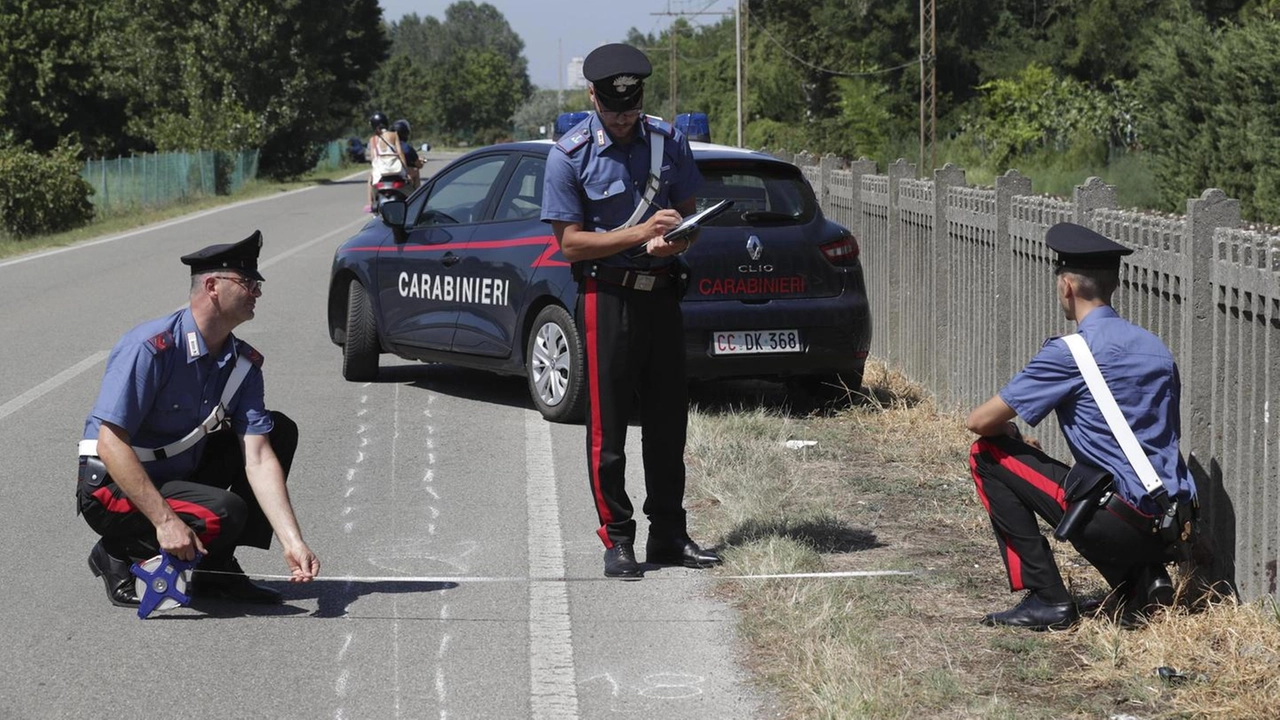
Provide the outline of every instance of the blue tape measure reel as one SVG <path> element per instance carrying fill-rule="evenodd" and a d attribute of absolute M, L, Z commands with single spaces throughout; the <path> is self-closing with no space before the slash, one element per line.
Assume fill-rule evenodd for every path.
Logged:
<path fill-rule="evenodd" d="M 132 565 L 130 569 L 137 579 L 136 584 L 136 591 L 140 600 L 138 611 L 139 618 L 145 619 L 155 610 L 165 611 L 186 605 L 191 601 L 186 592 L 194 566 L 203 558 L 198 552 L 191 561 L 179 560 L 162 551 L 160 555 Z"/>

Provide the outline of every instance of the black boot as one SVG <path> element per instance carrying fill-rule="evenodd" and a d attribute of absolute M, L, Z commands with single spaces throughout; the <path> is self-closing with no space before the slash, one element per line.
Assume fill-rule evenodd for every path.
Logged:
<path fill-rule="evenodd" d="M 1127 609 L 1141 618 L 1149 617 L 1159 609 L 1172 606 L 1174 598 L 1174 588 L 1164 564 L 1152 564 L 1139 567 L 1131 572 L 1126 582 L 1130 586 L 1126 601 Z"/>
<path fill-rule="evenodd" d="M 646 544 L 646 561 L 651 564 L 668 565 L 681 565 L 685 567 L 698 569 L 711 567 L 721 562 L 721 558 L 713 551 L 702 548 L 686 536 L 674 538 L 649 538 Z"/>
<path fill-rule="evenodd" d="M 136 590 L 136 578 L 129 570 L 131 563 L 127 557 L 119 557 L 108 552 L 101 539 L 93 547 L 88 559 L 89 566 L 94 575 L 103 579 L 108 599 L 114 605 L 122 607 L 137 607 L 140 603 Z"/>
<path fill-rule="evenodd" d="M 635 558 L 633 547 L 631 543 L 618 543 L 604 552 L 604 573 L 606 577 L 626 579 L 639 579 L 644 575 Z"/>
<path fill-rule="evenodd" d="M 279 604 L 284 600 L 278 591 L 258 585 L 250 581 L 234 557 L 227 557 L 223 559 L 206 558 L 197 566 L 191 585 L 191 595 L 203 598 L 218 598 L 236 602 L 256 604 Z"/>
<path fill-rule="evenodd" d="M 1036 591 L 1030 591 L 1017 606 L 1003 612 L 986 615 L 981 621 L 982 625 L 993 626 L 999 625 L 1025 628 L 1038 631 L 1067 629 L 1079 621 L 1079 613 L 1073 600 L 1063 603 L 1049 603 L 1041 599 Z"/>

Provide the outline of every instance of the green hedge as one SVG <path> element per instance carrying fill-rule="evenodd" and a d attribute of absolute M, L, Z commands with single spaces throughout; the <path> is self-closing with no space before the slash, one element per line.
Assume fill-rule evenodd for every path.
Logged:
<path fill-rule="evenodd" d="M 78 158 L 78 148 L 60 146 L 46 156 L 21 147 L 0 147 L 0 231 L 14 238 L 61 231 L 80 226 L 92 220 L 95 211 L 89 199 L 94 190 L 80 175 L 83 164 Z"/>

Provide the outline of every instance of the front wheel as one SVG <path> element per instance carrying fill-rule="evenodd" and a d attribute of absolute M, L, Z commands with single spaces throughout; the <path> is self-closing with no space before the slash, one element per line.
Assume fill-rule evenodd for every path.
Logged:
<path fill-rule="evenodd" d="M 557 305 L 550 305 L 539 312 L 534 321 L 527 343 L 525 360 L 528 385 L 533 402 L 544 418 L 552 422 L 575 422 L 583 418 L 585 402 L 584 352 L 581 339 L 572 318 L 565 309 Z"/>
<path fill-rule="evenodd" d="M 343 348 L 343 359 L 342 374 L 347 381 L 372 381 L 377 378 L 379 363 L 380 346 L 378 341 L 373 307 L 362 284 L 357 280 L 351 280 L 349 288 L 346 321 L 346 338 Z"/>

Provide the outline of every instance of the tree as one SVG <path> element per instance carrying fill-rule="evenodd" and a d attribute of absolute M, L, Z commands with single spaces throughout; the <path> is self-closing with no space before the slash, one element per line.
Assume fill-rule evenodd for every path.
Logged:
<path fill-rule="evenodd" d="M 1280 120 L 1276 115 L 1280 94 L 1271 79 L 1280 74 L 1280 21 L 1265 13 L 1253 14 L 1243 24 L 1229 24 L 1215 28 L 1185 5 L 1166 25 L 1144 60 L 1137 84 L 1145 111 L 1141 119 L 1162 197 L 1168 210 L 1182 209 L 1187 198 L 1196 196 L 1206 187 L 1217 187 L 1240 200 L 1244 216 L 1273 223 L 1280 222 Z"/>
<path fill-rule="evenodd" d="M 71 145 L 82 145 L 89 154 L 104 154 L 133 144 L 125 132 L 124 99 L 104 89 L 99 81 L 103 59 L 100 38 L 113 32 L 98 4 L 65 3 L 58 0 L 26 0 L 22 2 L 7 2 L 0 6 L 0 127 L 6 130 L 0 141 L 16 145 L 28 144 L 37 152 L 50 152 L 63 138 Z"/>
<path fill-rule="evenodd" d="M 426 128 L 433 134 L 469 142 L 483 142 L 512 134 L 512 115 L 533 90 L 528 77 L 523 41 L 511 28 L 502 14 L 490 4 L 462 0 L 447 7 L 443 22 L 411 14 L 390 25 L 388 33 L 392 40 L 392 56 L 409 58 L 410 65 L 397 64 L 397 76 L 378 75 L 370 84 L 370 95 L 382 98 L 400 97 L 403 105 L 420 113 Z"/>
<path fill-rule="evenodd" d="M 295 176 L 313 167 L 321 145 L 339 134 L 363 98 L 363 82 L 386 54 L 377 0 L 151 0 L 113 0 L 108 3 L 123 30 L 115 41 L 105 82 L 118 93 L 129 98 L 129 129 L 162 150 L 262 148 L 259 171 L 273 177 Z M 146 68 L 142 74 L 125 69 Z"/>

